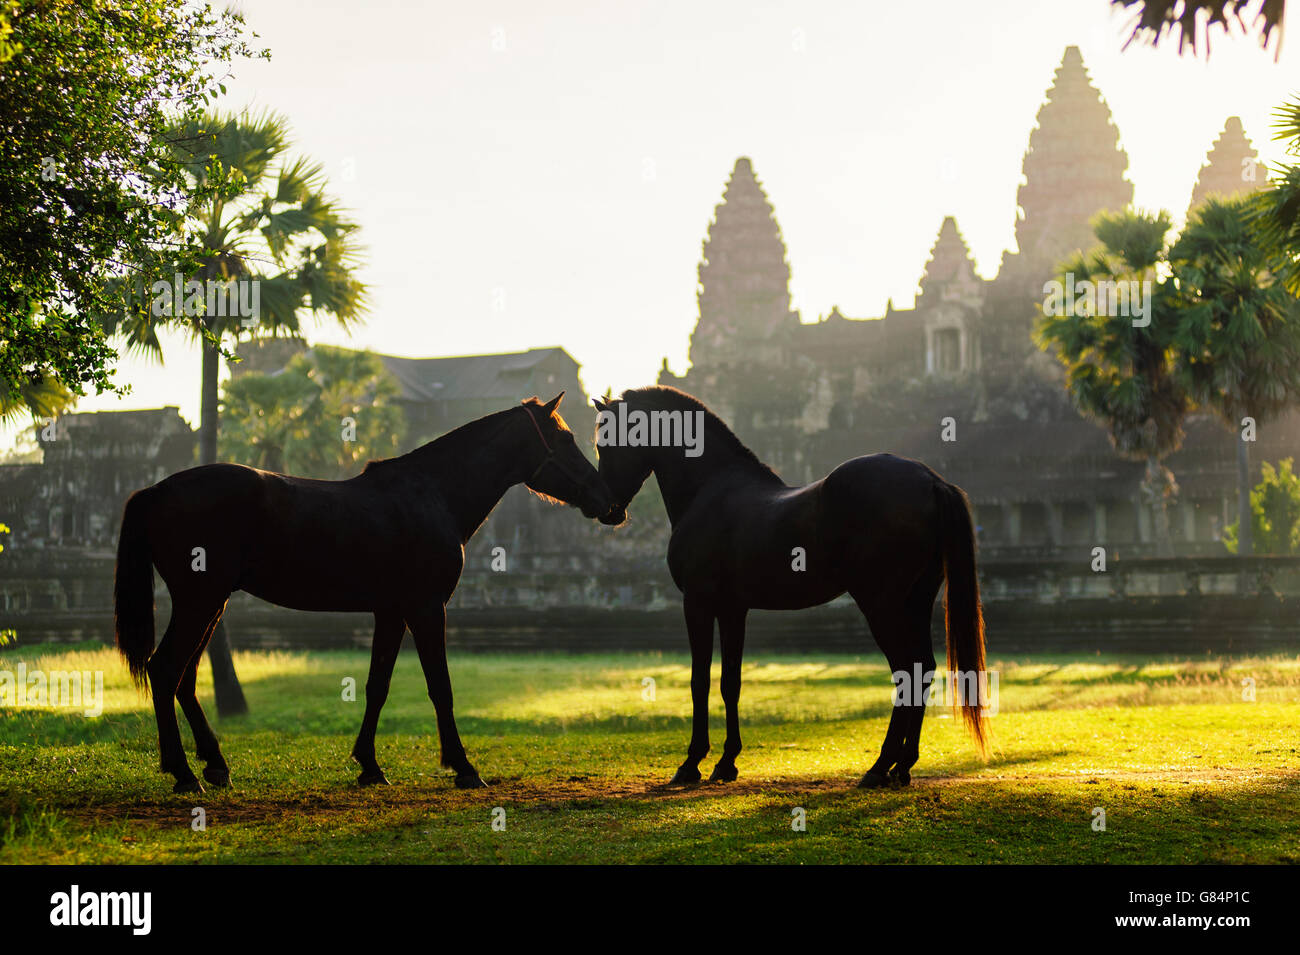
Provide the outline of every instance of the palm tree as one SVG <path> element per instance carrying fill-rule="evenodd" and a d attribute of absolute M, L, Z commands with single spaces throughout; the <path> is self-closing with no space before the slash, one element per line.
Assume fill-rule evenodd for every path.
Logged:
<path fill-rule="evenodd" d="M 1250 221 L 1265 249 L 1277 259 L 1276 272 L 1292 295 L 1300 295 L 1300 163 L 1291 162 L 1271 170 L 1269 188 L 1254 193 L 1251 198 Z M 1274 139 L 1288 143 L 1286 149 L 1289 156 L 1300 157 L 1300 96 L 1275 109 Z"/>
<path fill-rule="evenodd" d="M 1273 253 L 1254 226 L 1255 216 L 1252 199 L 1208 200 L 1195 214 L 1169 253 L 1173 278 L 1174 338 L 1178 376 L 1198 404 L 1214 412 L 1237 436 L 1239 555 L 1252 554 L 1249 444 L 1255 430 L 1300 399 L 1300 304 L 1277 277 Z"/>
<path fill-rule="evenodd" d="M 1136 40 L 1156 47 L 1162 40 L 1176 36 L 1179 55 L 1188 47 L 1196 56 L 1198 45 L 1204 48 L 1207 59 L 1210 55 L 1212 30 L 1218 28 L 1229 38 L 1233 32 L 1233 25 L 1246 35 L 1258 30 L 1259 47 L 1266 49 L 1275 36 L 1275 59 L 1280 53 L 1281 38 L 1285 9 L 1285 0 L 1262 0 L 1255 11 L 1246 10 L 1247 0 L 1111 0 L 1112 7 L 1122 7 L 1132 11 L 1131 32 L 1125 47 Z"/>
<path fill-rule="evenodd" d="M 304 409 L 312 402 L 314 389 L 308 379 L 299 375 L 246 373 L 223 384 L 221 414 L 223 423 L 222 443 L 228 460 L 261 469 L 310 477 L 320 477 L 286 464 L 286 449 L 291 449 L 302 438 Z"/>
<path fill-rule="evenodd" d="M 1168 213 L 1121 212 L 1099 214 L 1093 226 L 1100 245 L 1088 254 L 1076 254 L 1061 265 L 1058 280 L 1063 287 L 1076 287 L 1083 282 L 1138 282 L 1138 290 L 1149 290 L 1147 323 L 1135 325 L 1132 302 L 1128 309 L 1095 307 L 1083 301 L 1078 308 L 1045 308 L 1034 332 L 1039 347 L 1053 352 L 1066 371 L 1068 391 L 1078 412 L 1106 427 L 1113 447 L 1122 457 L 1147 464 L 1141 490 L 1154 510 L 1157 547 L 1164 557 L 1173 554 L 1167 506 L 1177 492 L 1177 483 L 1162 461 L 1179 448 L 1184 437 L 1183 422 L 1189 410 L 1189 398 L 1175 377 L 1169 350 L 1170 325 L 1166 318 L 1164 294 L 1156 273 L 1165 256 L 1165 237 L 1172 224 Z"/>
<path fill-rule="evenodd" d="M 1285 458 L 1276 467 L 1265 461 L 1262 465 L 1262 481 L 1251 491 L 1252 529 L 1255 548 L 1259 553 L 1289 555 L 1300 553 L 1300 476 L 1293 472 L 1294 458 Z M 1223 542 L 1230 553 L 1237 553 L 1239 524 L 1232 524 L 1224 528 Z"/>
<path fill-rule="evenodd" d="M 303 158 L 288 159 L 289 135 L 286 120 L 269 112 L 260 116 L 207 114 L 197 119 L 179 120 L 168 132 L 174 160 L 185 168 L 193 190 L 216 184 L 216 192 L 189 206 L 177 227 L 198 232 L 205 250 L 198 273 L 185 277 L 204 283 L 236 283 L 230 287 L 258 305 L 255 315 L 229 314 L 232 309 L 209 309 L 206 301 L 196 314 L 178 312 L 180 303 L 169 295 L 131 301 L 123 312 L 105 322 L 108 333 L 122 332 L 130 348 L 163 360 L 157 332 L 162 325 L 183 324 L 202 347 L 202 365 L 199 464 L 217 461 L 219 378 L 224 343 L 239 336 L 298 335 L 300 312 L 327 315 L 347 329 L 360 319 L 365 307 L 365 289 L 353 273 L 356 263 L 355 227 L 325 194 L 322 167 Z M 218 627 L 209 646 L 219 714 L 246 712 L 223 625 Z"/>
<path fill-rule="evenodd" d="M 397 400 L 401 388 L 377 356 L 369 352 L 319 346 L 295 356 L 282 370 L 273 374 L 244 374 L 224 384 L 222 446 L 229 461 L 326 480 L 355 476 L 367 460 L 399 454 L 405 430 L 405 419 Z"/>
<path fill-rule="evenodd" d="M 28 416 L 35 420 L 53 417 L 62 413 L 75 404 L 77 398 L 53 376 L 46 376 L 12 387 L 0 379 L 0 422 L 10 423 Z"/>

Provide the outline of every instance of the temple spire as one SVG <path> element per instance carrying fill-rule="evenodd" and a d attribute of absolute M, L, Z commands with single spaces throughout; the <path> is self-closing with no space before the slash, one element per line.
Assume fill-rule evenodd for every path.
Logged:
<path fill-rule="evenodd" d="M 691 340 L 690 357 L 693 366 L 729 364 L 740 353 L 752 357 L 764 342 L 774 339 L 797 319 L 790 311 L 789 279 L 790 275 L 783 238 L 773 210 L 746 156 L 737 160 L 703 245 L 698 294 L 699 319 Z"/>
<path fill-rule="evenodd" d="M 1227 119 L 1224 129 L 1214 143 L 1199 174 L 1188 209 L 1189 219 L 1192 210 L 1212 194 L 1224 198 L 1252 191 L 1267 186 L 1267 172 L 1258 159 L 1258 154 L 1245 134 L 1240 118 L 1233 115 Z"/>
<path fill-rule="evenodd" d="M 1088 77 L 1078 46 L 1068 46 L 1032 131 L 1022 167 L 1025 181 L 1017 193 L 1021 215 L 1016 224 L 1016 237 L 1021 257 L 1036 270 L 1051 270 L 1057 261 L 1075 250 L 1086 250 L 1096 243 L 1088 222 L 1098 211 L 1123 209 L 1132 201 L 1133 186 L 1124 176 L 1129 163 L 1107 105 Z"/>
<path fill-rule="evenodd" d="M 967 245 L 951 215 L 944 219 L 920 282 L 920 301 L 949 298 L 968 292 L 977 287 L 980 281 L 975 271 L 975 266 Z"/>

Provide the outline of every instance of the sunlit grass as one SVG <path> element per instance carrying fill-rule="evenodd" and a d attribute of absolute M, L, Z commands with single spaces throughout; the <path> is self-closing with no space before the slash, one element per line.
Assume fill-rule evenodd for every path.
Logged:
<path fill-rule="evenodd" d="M 101 718 L 55 709 L 0 709 L 0 861 L 270 861 L 1044 861 L 1049 862 L 1300 861 L 1300 661 L 1287 657 L 1169 659 L 1045 656 L 990 661 L 1000 680 L 992 760 L 979 761 L 961 723 L 939 706 L 928 715 L 911 790 L 866 793 L 852 787 L 878 752 L 890 714 L 888 668 L 875 657 L 758 655 L 746 663 L 741 706 L 745 747 L 736 784 L 681 790 L 661 789 L 684 754 L 690 726 L 689 669 L 682 654 L 453 655 L 457 719 L 471 757 L 493 787 L 479 792 L 455 791 L 441 766 L 432 709 L 414 652 L 402 653 L 380 725 L 378 754 L 394 786 L 360 791 L 348 754 L 362 714 L 367 653 L 238 653 L 237 664 L 251 706 L 248 717 L 216 722 L 237 788 L 179 798 L 158 770 L 152 704 L 137 694 L 113 649 L 85 648 L 11 648 L 0 655 L 0 669 L 102 670 L 106 695 Z M 705 773 L 722 747 L 722 710 L 714 665 L 713 749 Z M 198 834 L 189 827 L 192 807 L 207 809 L 210 827 Z M 807 810 L 808 831 L 796 834 L 789 824 L 795 806 Z M 506 808 L 507 831 L 491 830 L 490 810 Z M 202 669 L 199 694 L 212 715 L 210 676 Z M 1090 824 L 1097 806 L 1107 811 L 1108 830 L 1096 833 Z M 355 681 L 357 701 L 344 698 L 348 679 Z"/>

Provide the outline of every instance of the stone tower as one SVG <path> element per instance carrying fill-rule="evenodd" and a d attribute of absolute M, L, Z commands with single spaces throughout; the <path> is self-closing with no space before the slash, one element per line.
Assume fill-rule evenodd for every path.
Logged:
<path fill-rule="evenodd" d="M 1131 203 L 1134 187 L 1125 177 L 1129 159 L 1119 145 L 1119 134 L 1104 99 L 1090 81 L 1077 46 L 1068 46 L 1031 132 L 1021 171 L 1025 180 L 1017 194 L 1018 211 L 1015 228 L 1018 251 L 1004 253 L 1000 269 L 988 299 L 982 334 L 984 357 L 994 364 L 1022 365 L 1025 361 L 1040 362 L 1043 356 L 1033 347 L 1030 332 L 1044 283 L 1053 277 L 1058 263 L 1075 251 L 1090 249 L 1097 243 L 1089 222 L 1101 210 L 1121 210 Z"/>
<path fill-rule="evenodd" d="M 1240 118 L 1233 115 L 1227 119 L 1224 129 L 1214 143 L 1199 174 L 1188 209 L 1189 218 L 1193 209 L 1212 194 L 1224 198 L 1262 188 L 1267 185 L 1266 169 L 1258 162 L 1258 154 L 1246 137 Z"/>
<path fill-rule="evenodd" d="M 699 271 L 698 301 L 699 317 L 690 341 L 690 367 L 683 377 L 674 376 L 665 366 L 658 382 L 680 387 L 700 398 L 722 417 L 751 448 L 774 467 L 797 468 L 800 462 L 800 414 L 808 399 L 804 378 L 808 370 L 789 349 L 800 319 L 790 308 L 789 272 L 784 241 L 772 207 L 754 173 L 750 159 L 738 158 L 705 239 Z"/>
<path fill-rule="evenodd" d="M 690 356 L 692 367 L 710 371 L 732 364 L 743 356 L 746 361 L 777 361 L 783 338 L 798 319 L 790 310 L 789 271 L 784 242 L 772 208 L 758 181 L 749 158 L 738 158 L 703 245 L 698 292 L 699 319 L 691 339 Z"/>
<path fill-rule="evenodd" d="M 974 370 L 978 364 L 978 345 L 976 337 L 979 312 L 983 304 L 983 281 L 978 277 L 968 248 L 953 217 L 945 217 L 921 279 L 915 310 L 921 321 L 925 337 L 925 367 L 927 374 L 953 375 Z"/>
<path fill-rule="evenodd" d="M 1119 210 L 1131 204 L 1134 186 L 1124 177 L 1129 161 L 1119 144 L 1119 134 L 1104 99 L 1090 81 L 1077 46 L 1067 47 L 1045 102 L 1038 112 L 1022 167 L 1025 181 L 1018 190 L 1017 203 L 1021 210 L 1014 229 L 1021 260 L 1050 272 L 1058 260 L 1076 250 L 1092 248 L 1096 241 L 1088 222 L 1100 210 Z"/>
<path fill-rule="evenodd" d="M 920 281 L 917 306 L 951 300 L 960 300 L 978 296 L 980 284 L 968 247 L 960 233 L 955 220 L 951 215 L 944 220 Z"/>

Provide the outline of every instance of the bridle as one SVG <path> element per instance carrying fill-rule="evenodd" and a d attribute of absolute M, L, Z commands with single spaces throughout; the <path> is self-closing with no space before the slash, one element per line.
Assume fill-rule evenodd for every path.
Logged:
<path fill-rule="evenodd" d="M 547 440 L 540 426 L 527 405 L 520 406 L 532 424 L 546 453 L 539 465 L 525 483 L 531 484 L 548 464 L 553 466 L 582 489 L 590 491 L 590 485 L 585 474 L 581 475 L 577 474 L 566 465 L 564 461 L 557 457 L 555 450 Z"/>

